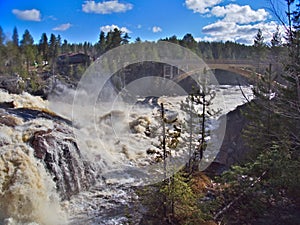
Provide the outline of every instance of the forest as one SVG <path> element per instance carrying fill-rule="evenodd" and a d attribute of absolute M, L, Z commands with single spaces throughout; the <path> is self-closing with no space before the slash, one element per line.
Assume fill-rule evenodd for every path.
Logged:
<path fill-rule="evenodd" d="M 286 16 L 288 23 L 283 24 L 286 30 L 286 34 L 274 33 L 270 43 L 265 42 L 262 30 L 258 30 L 252 46 L 248 46 L 231 42 L 197 42 L 191 34 L 187 34 L 181 39 L 175 36 L 159 40 L 175 43 L 190 49 L 205 60 L 247 59 L 260 64 L 270 64 L 265 68 L 259 68 L 262 77 L 256 80 L 253 90 L 255 99 L 247 104 L 242 113 L 248 121 L 242 132 L 243 139 L 251 150 L 246 158 L 221 174 L 208 174 L 198 171 L 197 166 L 193 166 L 188 169 L 184 169 L 165 181 L 136 190 L 148 210 L 141 224 L 274 224 L 300 224 L 300 87 L 300 5 L 292 1 L 287 1 L 289 11 Z M 37 45 L 34 41 L 28 29 L 20 38 L 16 27 L 11 38 L 4 36 L 4 32 L 0 27 L 0 77 L 13 77 L 17 76 L 28 81 L 22 88 L 32 93 L 36 92 L 47 77 L 57 75 L 63 80 L 70 80 L 75 83 L 80 79 L 84 71 L 91 63 L 105 52 L 122 45 L 144 42 L 139 38 L 131 42 L 129 35 L 116 29 L 107 33 L 101 32 L 97 43 L 70 43 L 53 34 L 48 39 L 47 34 L 43 33 Z M 63 71 L 57 64 L 57 59 L 61 54 L 82 53 L 90 57 L 90 62 L 73 65 L 69 65 Z M 203 93 L 198 92 L 191 96 L 191 101 L 197 102 L 203 102 Z M 199 143 L 201 155 L 205 150 L 205 140 L 201 139 Z M 204 120 L 204 113 L 199 113 L 200 122 Z M 202 157 L 195 157 L 194 161 L 201 160 Z"/>
<path fill-rule="evenodd" d="M 99 35 L 99 40 L 94 44 L 88 42 L 80 43 L 69 43 L 66 39 L 62 40 L 61 36 L 52 34 L 48 37 L 46 33 L 42 34 L 40 39 L 37 44 L 31 35 L 29 30 L 25 30 L 24 34 L 20 38 L 18 32 L 17 27 L 14 28 L 12 37 L 6 37 L 0 25 L 0 74 L 9 76 L 17 74 L 24 78 L 31 77 L 33 80 L 37 74 L 41 74 L 47 72 L 52 74 L 63 75 L 76 78 L 80 78 L 85 69 L 95 60 L 104 53 L 112 49 L 125 44 L 131 44 L 143 42 L 139 37 L 135 41 L 131 41 L 129 35 L 117 29 L 112 30 L 106 33 L 101 31 Z M 284 54 L 287 54 L 285 45 L 282 41 L 282 35 L 278 30 L 273 35 L 273 40 L 269 43 L 265 42 L 262 31 L 258 30 L 256 37 L 252 46 L 245 45 L 228 41 L 224 43 L 222 42 L 207 42 L 201 41 L 197 42 L 192 35 L 188 33 L 181 39 L 175 36 L 165 38 L 157 41 L 165 41 L 180 45 L 190 49 L 204 60 L 251 60 L 268 62 L 272 62 L 278 64 L 280 57 L 285 58 Z M 59 55 L 72 54 L 80 53 L 87 55 L 91 60 L 87 63 L 82 63 L 75 66 L 73 65 L 63 69 L 57 65 Z"/>

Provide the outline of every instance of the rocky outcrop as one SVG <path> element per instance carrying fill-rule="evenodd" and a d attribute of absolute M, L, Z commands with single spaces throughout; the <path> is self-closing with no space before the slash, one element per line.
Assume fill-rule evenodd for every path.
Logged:
<path fill-rule="evenodd" d="M 55 128 L 44 131 L 36 131 L 31 138 L 30 143 L 34 150 L 34 156 L 42 161 L 45 165 L 47 169 L 53 177 L 62 198 L 67 199 L 72 195 L 78 193 L 83 190 L 85 190 L 95 183 L 96 173 L 91 163 L 85 159 L 77 145 L 76 141 L 73 136 L 72 130 L 68 127 L 62 124 L 55 124 Z"/>
<path fill-rule="evenodd" d="M 17 75 L 13 76 L 0 76 L 0 88 L 4 89 L 10 92 L 11 93 L 19 94 L 23 91 L 22 90 L 21 86 L 24 82 L 21 77 L 20 77 Z"/>
<path fill-rule="evenodd" d="M 22 108 L 12 108 L 15 104 L 5 103 L 0 103 L 0 126 L 2 133 L 0 136 L 0 147 L 4 147 L 10 145 L 13 150 L 14 146 L 23 145 L 27 152 L 32 152 L 37 161 L 42 163 L 47 171 L 51 176 L 56 185 L 58 191 L 62 199 L 67 199 L 71 196 L 87 189 L 95 183 L 97 174 L 94 164 L 88 160 L 86 156 L 79 148 L 73 134 L 73 128 L 70 121 L 45 110 Z"/>
<path fill-rule="evenodd" d="M 217 174 L 221 173 L 232 165 L 238 163 L 242 161 L 250 150 L 248 146 L 246 145 L 242 135 L 243 128 L 247 125 L 247 120 L 242 113 L 247 111 L 248 103 L 243 105 L 239 106 L 234 110 L 230 112 L 225 116 L 221 117 L 220 120 L 226 118 L 227 122 L 226 123 L 226 129 L 224 139 L 218 154 L 213 162 L 206 170 L 207 172 Z"/>

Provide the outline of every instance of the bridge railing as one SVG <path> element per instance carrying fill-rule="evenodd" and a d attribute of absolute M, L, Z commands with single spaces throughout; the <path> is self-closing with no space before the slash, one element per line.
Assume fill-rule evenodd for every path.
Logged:
<path fill-rule="evenodd" d="M 214 60 L 210 59 L 209 60 L 205 60 L 203 61 L 207 64 L 238 64 L 249 65 L 253 65 L 256 63 L 252 60 L 246 59 L 234 60 L 236 59 L 218 59 Z"/>

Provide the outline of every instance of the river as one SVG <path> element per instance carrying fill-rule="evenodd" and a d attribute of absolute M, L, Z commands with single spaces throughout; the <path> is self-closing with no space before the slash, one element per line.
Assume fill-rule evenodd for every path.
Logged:
<path fill-rule="evenodd" d="M 180 132 L 176 149 L 169 147 L 168 168 L 169 177 L 186 163 L 188 158 L 186 140 L 188 133 L 183 127 L 185 115 L 180 108 L 181 102 L 186 100 L 186 96 L 163 96 L 146 99 L 142 97 L 133 104 L 115 102 L 96 104 L 89 110 L 82 108 L 80 114 L 71 109 L 72 105 L 58 101 L 49 102 L 25 93 L 21 95 L 13 95 L 1 90 L 0 94 L 2 102 L 13 102 L 15 109 L 1 108 L 0 144 L 1 148 L 0 173 L 1 178 L 0 215 L 0 224 L 47 224 L 107 224 L 115 224 L 138 223 L 144 209 L 141 205 L 133 187 L 157 182 L 163 179 L 163 164 L 161 158 L 162 152 L 161 148 L 162 126 L 160 104 L 163 103 L 170 121 L 165 124 L 170 143 L 176 132 Z M 47 142 L 47 134 L 55 131 L 59 132 L 52 135 L 60 141 L 56 149 L 66 150 L 66 146 L 80 152 L 70 156 L 65 156 L 74 158 L 71 170 L 60 174 L 60 170 L 69 164 L 61 165 L 62 161 L 53 159 L 47 166 L 34 148 L 32 140 L 38 134 L 45 138 L 40 142 L 47 150 L 55 151 L 55 143 Z M 222 85 L 216 90 L 217 94 L 213 106 L 222 109 L 223 115 L 232 110 L 246 101 L 242 95 L 239 86 Z M 207 140 L 210 144 L 211 150 L 206 151 L 204 160 L 209 164 L 217 153 L 220 140 L 216 141 L 213 131 L 221 125 L 217 118 L 211 118 L 207 124 L 207 129 L 212 131 Z M 52 170 L 57 170 L 55 182 L 68 182 L 81 192 L 61 201 L 62 189 L 69 186 L 58 185 L 53 182 L 53 175 L 49 174 L 49 164 Z M 97 182 L 86 191 L 82 191 L 85 184 L 79 183 L 92 173 Z M 241 86 L 244 92 L 251 100 L 252 94 L 250 86 Z M 81 178 L 71 180 L 70 171 Z M 93 172 L 89 173 L 84 173 L 90 168 L 87 164 L 93 165 Z M 59 115 L 66 119 L 57 121 L 59 117 L 54 115 Z M 70 135 L 68 129 L 72 129 L 75 136 Z M 68 124 L 69 119 L 73 121 L 73 125 Z M 26 111 L 21 110 L 25 107 Z M 80 162 L 85 159 L 84 163 Z"/>
<path fill-rule="evenodd" d="M 160 103 L 163 103 L 165 108 L 171 112 L 178 112 L 177 121 L 165 124 L 168 135 L 175 134 L 174 126 L 182 128 L 178 146 L 174 149 L 168 148 L 172 156 L 168 162 L 170 176 L 188 161 L 188 131 L 183 129 L 185 114 L 180 108 L 181 103 L 186 100 L 186 96 L 167 97 L 163 96 L 159 98 L 140 99 L 138 103 L 129 106 L 117 104 L 114 106 L 102 104 L 100 108 L 94 108 L 97 118 L 92 120 L 86 118 L 92 116 L 88 113 L 80 116 L 78 123 L 79 129 L 77 136 L 87 153 L 98 156 L 101 171 L 101 175 L 96 184 L 89 190 L 80 193 L 67 202 L 66 207 L 71 223 L 79 225 L 84 224 L 137 224 L 142 215 L 144 209 L 139 202 L 138 196 L 134 192 L 134 186 L 154 183 L 163 179 L 163 162 L 153 163 L 158 161 L 162 153 L 160 145 L 162 134 Z M 253 98 L 251 86 L 222 85 L 218 87 L 217 94 L 212 106 L 215 109 L 222 109 L 221 114 L 209 120 L 206 127 L 212 132 L 207 140 L 210 144 L 204 155 L 204 161 L 207 161 L 203 169 L 211 162 L 218 152 L 222 139 L 222 135 L 213 133 L 220 125 L 218 118 L 246 102 L 240 88 L 249 99 Z M 145 135 L 149 129 L 151 134 Z M 225 127 L 220 131 L 225 132 Z M 216 137 L 221 139 L 216 141 Z"/>

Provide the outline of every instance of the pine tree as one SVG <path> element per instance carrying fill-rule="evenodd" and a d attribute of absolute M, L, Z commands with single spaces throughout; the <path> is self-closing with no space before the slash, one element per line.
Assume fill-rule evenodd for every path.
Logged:
<path fill-rule="evenodd" d="M 112 32 L 111 35 L 111 39 L 109 44 L 108 45 L 109 47 L 107 48 L 111 49 L 115 48 L 121 45 L 122 41 L 122 31 L 118 30 L 120 29 L 115 28 Z"/>
<path fill-rule="evenodd" d="M 264 38 L 262 32 L 261 28 L 260 30 L 259 28 L 258 31 L 255 37 L 254 42 L 254 47 L 257 48 L 261 48 L 265 47 Z"/>
<path fill-rule="evenodd" d="M 258 29 L 258 31 L 254 39 L 254 50 L 255 50 L 254 54 L 254 58 L 256 61 L 257 66 L 257 70 L 258 72 L 262 72 L 264 69 L 265 68 L 261 68 L 262 61 L 265 59 L 266 55 L 266 45 L 264 41 L 264 36 L 263 38 L 262 30 L 260 29 Z"/>
<path fill-rule="evenodd" d="M 43 33 L 39 43 L 39 52 L 41 56 L 42 54 L 43 61 L 48 61 L 49 52 L 48 39 L 47 34 L 45 33 Z"/>
<path fill-rule="evenodd" d="M 34 41 L 33 38 L 28 30 L 26 29 L 23 35 L 23 37 L 20 43 L 22 45 L 20 45 L 23 56 L 24 55 L 26 62 L 27 74 L 29 74 L 29 69 L 30 65 L 33 61 L 35 57 L 34 48 L 33 43 L 34 45 Z"/>
<path fill-rule="evenodd" d="M 51 34 L 49 42 L 49 55 L 51 62 L 52 74 L 54 74 L 54 70 L 56 62 L 56 59 L 58 55 L 58 44 L 57 39 L 54 34 Z"/>
<path fill-rule="evenodd" d="M 18 32 L 16 27 L 14 27 L 12 38 L 13 44 L 18 47 L 19 45 L 19 37 Z"/>
<path fill-rule="evenodd" d="M 102 31 L 101 31 L 99 36 L 99 40 L 96 45 L 96 50 L 97 54 L 96 52 L 97 57 L 98 57 L 104 53 L 106 48 L 106 40 L 105 33 Z"/>
<path fill-rule="evenodd" d="M 0 46 L 4 46 L 5 36 L 2 28 L 0 25 Z"/>
<path fill-rule="evenodd" d="M 65 38 L 64 40 L 61 48 L 62 54 L 65 54 L 70 52 L 70 46 L 67 40 Z"/>
<path fill-rule="evenodd" d="M 279 27 L 277 25 L 276 32 L 273 33 L 271 41 L 271 45 L 272 49 L 274 47 L 280 47 L 282 44 L 281 35 L 279 31 Z"/>
<path fill-rule="evenodd" d="M 122 38 L 122 44 L 128 44 L 130 39 L 132 38 L 127 34 L 129 33 L 125 33 Z"/>
<path fill-rule="evenodd" d="M 204 152 L 207 146 L 206 139 L 210 132 L 207 128 L 207 123 L 210 117 L 214 117 L 220 115 L 221 109 L 214 110 L 211 107 L 213 103 L 213 99 L 216 97 L 216 93 L 213 89 L 209 83 L 207 71 L 205 67 L 202 73 L 199 78 L 199 86 L 191 93 L 189 97 L 191 102 L 192 102 L 191 107 L 189 112 L 191 115 L 195 113 L 193 107 L 194 109 L 193 103 L 195 106 L 202 106 L 199 113 L 196 109 L 197 118 L 199 121 L 198 125 L 199 127 L 199 134 L 197 142 L 197 148 L 193 151 L 189 164 L 191 165 L 192 171 L 197 171 L 199 168 L 199 164 L 203 157 Z M 191 140 L 190 142 L 189 141 L 191 147 Z M 193 123 L 192 121 L 189 123 Z M 192 126 L 192 124 L 189 125 Z"/>
<path fill-rule="evenodd" d="M 299 157 L 300 153 L 300 138 L 299 134 L 300 128 L 300 84 L 299 80 L 300 62 L 299 52 L 300 48 L 299 42 L 300 20 L 300 5 L 294 5 L 295 1 L 287 0 L 287 37 L 289 52 L 286 63 L 286 70 L 282 76 L 285 78 L 285 83 L 279 83 L 275 81 L 271 68 L 267 69 L 265 75 L 260 79 L 255 92 L 256 100 L 251 103 L 249 113 L 247 117 L 249 122 L 244 132 L 247 141 L 250 145 L 254 152 L 250 161 L 244 165 L 234 166 L 232 169 L 222 176 L 223 182 L 228 185 L 223 192 L 221 199 L 222 210 L 217 213 L 216 219 L 222 215 L 223 222 L 235 220 L 237 224 L 242 224 L 246 223 L 253 224 L 257 222 L 258 211 L 265 224 L 270 224 L 275 222 L 268 220 L 276 218 L 276 223 L 281 224 L 299 224 L 298 210 L 300 199 L 300 177 L 299 175 L 300 163 Z M 290 11 L 295 8 L 295 12 Z"/>
<path fill-rule="evenodd" d="M 141 38 L 139 37 L 137 37 L 135 41 L 136 43 L 140 43 L 141 42 Z"/>
<path fill-rule="evenodd" d="M 6 55 L 4 43 L 5 37 L 5 35 L 4 35 L 2 27 L 0 25 L 0 72 L 3 72 L 4 71 L 4 67 L 6 62 L 5 62 L 6 60 L 5 53 Z"/>

